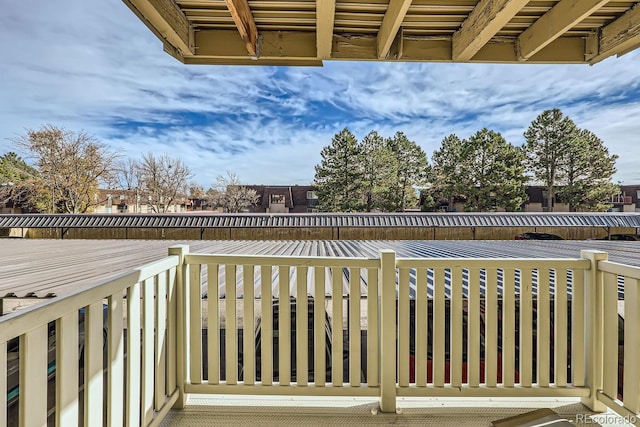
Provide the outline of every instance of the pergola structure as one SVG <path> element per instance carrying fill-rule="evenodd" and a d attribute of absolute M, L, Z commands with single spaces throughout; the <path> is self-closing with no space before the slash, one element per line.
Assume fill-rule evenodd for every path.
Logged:
<path fill-rule="evenodd" d="M 523 63 L 571 63 L 594 64 L 610 56 L 626 54 L 640 46 L 640 1 L 578 0 L 292 0 L 123 0 L 163 43 L 166 52 L 185 64 L 270 65 L 322 65 L 324 60 Z"/>

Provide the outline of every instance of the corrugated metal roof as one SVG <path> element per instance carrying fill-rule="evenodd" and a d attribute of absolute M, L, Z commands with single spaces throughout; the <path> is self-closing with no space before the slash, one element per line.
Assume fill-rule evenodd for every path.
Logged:
<path fill-rule="evenodd" d="M 253 227 L 640 227 L 640 214 L 634 213 L 445 213 L 403 213 L 313 214 L 186 214 L 106 214 L 46 215 L 38 214 L 0 215 L 0 228 L 174 228 L 210 228 L 229 227 L 234 228 Z"/>
<path fill-rule="evenodd" d="M 229 254 L 359 257 L 378 258 L 380 249 L 393 249 L 398 258 L 578 258 L 582 249 L 598 249 L 608 252 L 610 260 L 640 267 L 640 242 L 584 241 L 150 241 L 128 240 L 53 240 L 3 239 L 0 243 L 0 297 L 36 297 L 59 296 L 82 287 L 90 287 L 111 277 L 167 255 L 169 246 L 176 244 L 189 244 L 191 253 Z M 278 295 L 277 269 L 273 271 L 274 295 Z M 361 279 L 361 290 L 366 291 L 366 276 L 363 272 Z M 344 292 L 347 293 L 347 271 L 344 278 Z M 291 294 L 295 296 L 295 280 L 291 290 Z M 224 268 L 220 268 L 220 274 L 224 277 Z"/>

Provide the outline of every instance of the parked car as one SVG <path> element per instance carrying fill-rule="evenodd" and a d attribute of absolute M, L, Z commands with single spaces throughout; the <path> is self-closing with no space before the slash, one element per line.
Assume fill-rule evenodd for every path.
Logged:
<path fill-rule="evenodd" d="M 640 241 L 640 236 L 632 234 L 611 234 L 611 235 L 598 238 L 588 239 L 591 240 L 601 240 L 622 241 Z"/>
<path fill-rule="evenodd" d="M 563 238 L 557 235 L 549 233 L 537 232 L 528 232 L 519 234 L 514 237 L 515 240 L 564 240 Z"/>

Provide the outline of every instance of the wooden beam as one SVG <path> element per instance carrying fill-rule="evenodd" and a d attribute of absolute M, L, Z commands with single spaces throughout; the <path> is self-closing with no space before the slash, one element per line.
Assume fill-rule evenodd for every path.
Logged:
<path fill-rule="evenodd" d="M 258 49 L 258 31 L 250 8 L 247 0 L 225 0 L 228 9 L 235 23 L 239 33 L 246 47 L 246 49 L 249 55 L 256 58 L 260 56 Z"/>
<path fill-rule="evenodd" d="M 531 57 L 554 40 L 609 2 L 608 0 L 562 0 L 535 22 L 518 37 L 517 44 L 518 55 L 520 60 L 525 61 Z"/>
<path fill-rule="evenodd" d="M 598 37 L 598 51 L 587 56 L 587 60 L 590 64 L 594 64 L 610 56 L 615 55 L 619 56 L 632 50 L 640 45 L 640 3 L 636 3 L 635 6 L 619 18 L 602 28 Z"/>
<path fill-rule="evenodd" d="M 452 57 L 454 62 L 463 62 L 468 61 L 504 27 L 530 0 L 481 0 L 475 7 L 461 26 L 459 30 L 455 32 L 453 36 Z"/>
<path fill-rule="evenodd" d="M 379 59 L 385 59 L 389 53 L 390 48 L 403 21 L 408 9 L 411 4 L 412 0 L 390 0 L 389 5 L 385 13 L 377 38 L 377 53 Z"/>
<path fill-rule="evenodd" d="M 322 59 L 327 59 L 331 57 L 332 53 L 333 34 L 335 14 L 335 0 L 316 0 L 316 44 L 317 58 Z"/>
<path fill-rule="evenodd" d="M 157 35 L 164 43 L 168 43 L 176 49 L 180 51 L 182 55 L 191 55 L 194 53 L 189 41 L 190 25 L 185 15 L 174 0 L 123 0 L 126 5 Z"/>

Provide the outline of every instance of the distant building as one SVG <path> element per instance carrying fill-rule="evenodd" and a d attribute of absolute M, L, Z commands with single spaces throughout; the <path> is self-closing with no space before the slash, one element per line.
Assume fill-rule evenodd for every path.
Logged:
<path fill-rule="evenodd" d="M 290 186 L 264 185 L 246 185 L 245 187 L 249 189 L 255 190 L 260 198 L 257 205 L 249 208 L 249 212 L 260 213 L 306 213 L 317 212 L 318 199 L 315 186 L 302 186 L 298 185 Z"/>
<path fill-rule="evenodd" d="M 94 197 L 94 203 L 96 203 L 92 210 L 92 213 L 110 214 L 111 213 L 156 213 L 164 211 L 164 205 L 156 206 L 155 211 L 150 197 L 146 197 L 135 190 L 100 189 Z M 191 200 L 186 197 L 179 197 L 171 203 L 166 211 L 171 213 L 178 212 L 185 212 L 192 209 L 192 205 Z"/>

